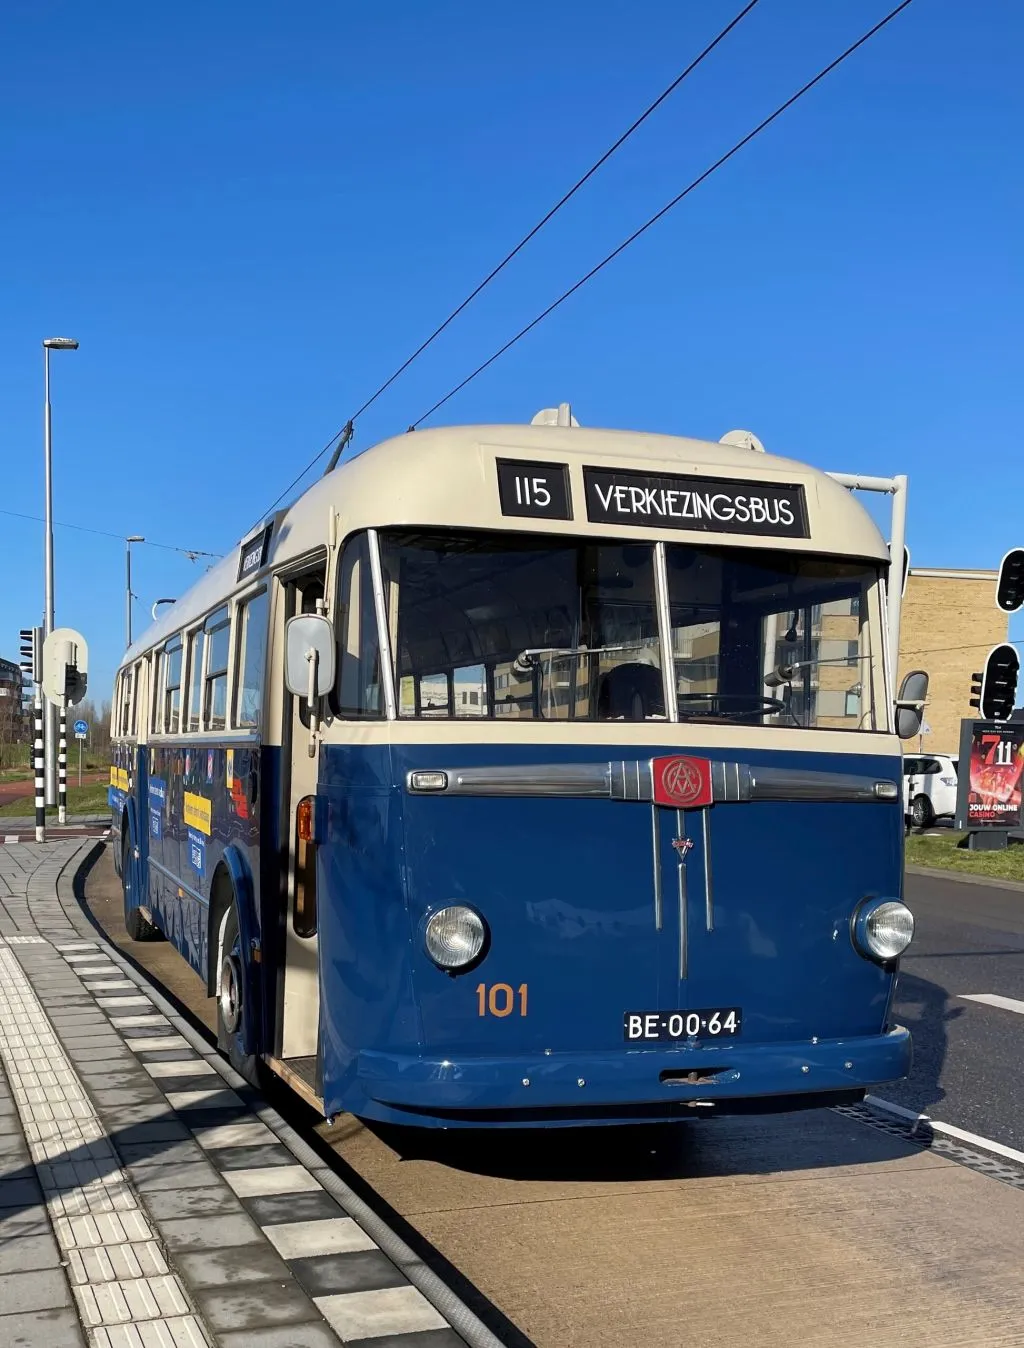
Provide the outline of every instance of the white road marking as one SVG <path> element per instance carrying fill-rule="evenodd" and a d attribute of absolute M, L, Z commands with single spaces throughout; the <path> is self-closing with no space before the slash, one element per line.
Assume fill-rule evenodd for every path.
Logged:
<path fill-rule="evenodd" d="M 1024 1164 L 1024 1152 L 1017 1150 L 995 1141 L 987 1139 L 976 1134 L 936 1120 L 929 1115 L 917 1112 L 868 1094 L 864 1103 L 907 1120 L 927 1123 L 933 1131 L 971 1144 L 1020 1163 Z"/>
<path fill-rule="evenodd" d="M 959 999 L 969 1000 L 1024 1015 L 1024 1001 L 995 994 L 960 994 Z"/>

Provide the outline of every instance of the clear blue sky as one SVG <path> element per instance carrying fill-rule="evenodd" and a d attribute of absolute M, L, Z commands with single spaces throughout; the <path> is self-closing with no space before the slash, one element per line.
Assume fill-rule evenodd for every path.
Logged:
<path fill-rule="evenodd" d="M 42 514 L 41 337 L 69 333 L 82 349 L 54 357 L 55 515 L 58 520 L 223 553 L 353 410 L 735 11 L 740 0 L 522 0 L 516 6 L 382 0 L 374 5 L 181 0 L 176 5 L 7 1 L 0 17 L 0 258 L 0 454 L 3 510 Z M 904 15 L 445 410 L 447 421 L 526 421 L 540 407 L 568 399 L 582 422 L 716 437 L 736 426 L 754 429 L 771 449 L 833 469 L 911 475 L 910 538 L 915 565 L 989 566 L 1024 537 L 1021 455 L 1024 184 L 1020 170 L 1024 9 L 1016 0 L 916 0 Z M 399 430 L 888 8 L 884 0 L 761 0 L 760 6 L 507 272 L 357 426 L 359 448 Z M 105 696 L 123 643 L 123 549 L 116 539 L 56 530 L 57 622 L 82 628 L 92 644 L 95 696 Z M 0 591 L 0 653 L 15 655 L 18 628 L 42 612 L 42 527 L 1 514 L 5 583 Z M 156 597 L 181 593 L 198 571 L 175 553 L 137 548 L 138 625 Z"/>

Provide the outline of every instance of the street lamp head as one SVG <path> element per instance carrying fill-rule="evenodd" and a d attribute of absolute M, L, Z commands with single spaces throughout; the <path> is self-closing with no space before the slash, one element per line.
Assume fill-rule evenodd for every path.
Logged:
<path fill-rule="evenodd" d="M 130 544 L 133 543 L 140 543 L 145 542 L 145 538 L 142 536 L 136 535 L 126 536 L 126 543 Z"/>
<path fill-rule="evenodd" d="M 79 343 L 77 340 L 65 337 L 53 337 L 42 340 L 44 348 L 64 350 L 73 350 L 78 349 Z"/>

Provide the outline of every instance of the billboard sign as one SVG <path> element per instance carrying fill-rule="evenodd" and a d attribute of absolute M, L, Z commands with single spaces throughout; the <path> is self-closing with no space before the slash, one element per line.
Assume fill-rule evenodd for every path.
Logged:
<path fill-rule="evenodd" d="M 1019 829 L 1022 825 L 1022 789 L 1024 774 L 1024 722 L 998 722 L 962 720 L 961 729 L 956 827 L 963 830 L 994 828 Z"/>

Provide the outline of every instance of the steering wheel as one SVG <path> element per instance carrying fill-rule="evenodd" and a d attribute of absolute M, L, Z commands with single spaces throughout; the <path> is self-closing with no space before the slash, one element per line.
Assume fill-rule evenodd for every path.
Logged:
<path fill-rule="evenodd" d="M 677 694 L 677 703 L 682 711 L 683 702 L 708 704 L 709 716 L 717 719 L 746 720 L 789 710 L 785 702 L 778 698 L 762 696 L 756 694 L 708 692 Z M 736 708 L 728 707 L 726 703 L 740 703 L 745 705 Z"/>

